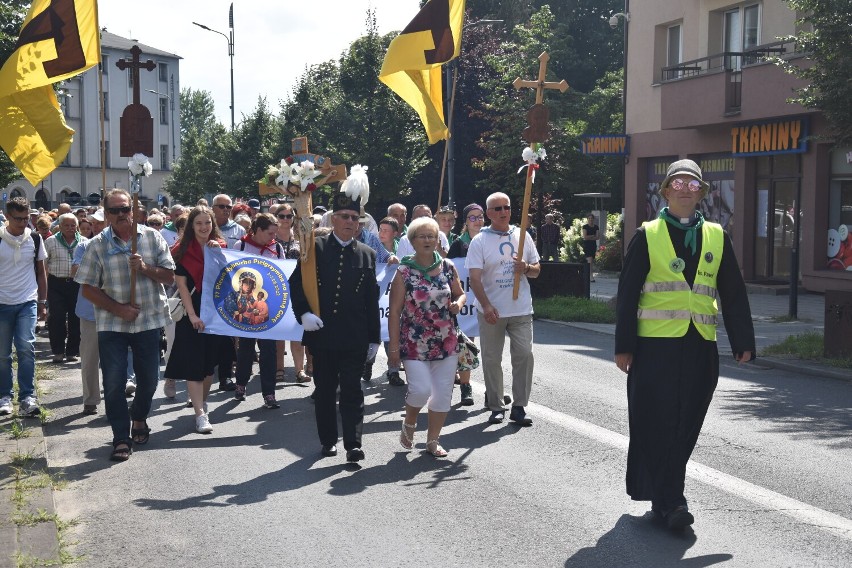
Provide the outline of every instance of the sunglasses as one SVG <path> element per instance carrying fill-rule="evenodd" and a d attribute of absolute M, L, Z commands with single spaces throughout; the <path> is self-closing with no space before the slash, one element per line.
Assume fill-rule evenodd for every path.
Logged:
<path fill-rule="evenodd" d="M 351 214 L 344 214 L 340 213 L 340 214 L 337 213 L 333 215 L 343 220 L 348 221 L 358 222 L 360 218 L 360 216 L 359 215 Z"/>
<path fill-rule="evenodd" d="M 294 218 L 294 214 L 280 214 L 276 216 L 278 217 L 276 218 L 281 219 L 291 220 Z"/>
<path fill-rule="evenodd" d="M 670 187 L 676 191 L 682 191 L 686 187 L 692 192 L 697 192 L 701 190 L 701 184 L 696 180 L 691 180 L 688 182 L 682 179 L 678 179 L 671 180 Z"/>
<path fill-rule="evenodd" d="M 478 216 L 474 215 L 466 217 L 468 218 L 466 219 L 470 222 L 484 221 L 484 217 L 480 215 Z"/>
<path fill-rule="evenodd" d="M 511 211 L 511 207 L 510 205 L 506 205 L 504 206 L 498 206 L 490 208 L 491 209 L 497 212 L 507 211 Z"/>
<path fill-rule="evenodd" d="M 106 208 L 107 212 L 112 215 L 127 214 L 131 212 L 132 208 L 129 206 L 124 206 L 122 207 L 112 207 Z"/>
<path fill-rule="evenodd" d="M 232 205 L 220 204 L 216 204 L 213 206 L 222 210 L 230 210 L 234 207 Z"/>

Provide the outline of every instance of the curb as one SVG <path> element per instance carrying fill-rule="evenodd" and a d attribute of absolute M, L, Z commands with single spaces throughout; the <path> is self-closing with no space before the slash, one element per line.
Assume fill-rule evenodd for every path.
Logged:
<path fill-rule="evenodd" d="M 753 361 L 748 363 L 759 367 L 773 368 L 801 374 L 852 382 L 852 371 L 846 370 L 799 359 L 787 359 L 770 356 L 760 356 Z M 541 318 L 535 321 L 539 321 L 581 329 L 585 332 L 591 332 L 610 336 L 614 335 L 614 324 L 595 324 L 567 322 Z M 720 349 L 719 354 L 731 354 L 730 349 L 726 350 Z M 611 326 L 612 329 L 601 328 L 600 326 Z"/>

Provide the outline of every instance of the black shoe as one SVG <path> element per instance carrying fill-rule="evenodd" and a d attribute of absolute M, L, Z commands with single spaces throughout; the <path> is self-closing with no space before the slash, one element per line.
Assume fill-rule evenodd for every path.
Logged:
<path fill-rule="evenodd" d="M 337 448 L 335 444 L 330 446 L 322 446 L 321 452 L 322 456 L 327 457 L 333 457 L 337 455 Z"/>
<path fill-rule="evenodd" d="M 370 381 L 372 377 L 373 363 L 368 361 L 365 365 L 362 375 L 362 380 L 366 382 Z"/>
<path fill-rule="evenodd" d="M 461 384 L 460 387 L 461 401 L 461 405 L 466 406 L 473 406 L 474 403 L 471 384 L 467 383 L 468 384 Z"/>
<path fill-rule="evenodd" d="M 230 379 L 226 379 L 219 382 L 219 390 L 224 391 L 232 391 L 236 390 L 236 384 Z"/>
<path fill-rule="evenodd" d="M 513 406 L 510 413 L 509 419 L 516 424 L 523 426 L 531 426 L 533 422 L 530 418 L 527 417 L 523 406 Z"/>
<path fill-rule="evenodd" d="M 504 411 L 493 411 L 490 416 L 488 420 L 489 424 L 498 424 L 502 423 L 504 419 L 505 413 Z"/>
<path fill-rule="evenodd" d="M 346 456 L 347 462 L 357 462 L 365 459 L 365 454 L 361 448 L 355 448 L 348 450 Z"/>
<path fill-rule="evenodd" d="M 681 505 L 670 511 L 665 515 L 665 519 L 667 527 L 672 530 L 681 530 L 694 523 L 694 516 L 688 511 L 688 507 L 685 505 Z"/>
<path fill-rule="evenodd" d="M 395 371 L 389 371 L 387 374 L 389 384 L 395 386 L 405 386 L 406 382 L 400 377 L 399 372 Z"/>

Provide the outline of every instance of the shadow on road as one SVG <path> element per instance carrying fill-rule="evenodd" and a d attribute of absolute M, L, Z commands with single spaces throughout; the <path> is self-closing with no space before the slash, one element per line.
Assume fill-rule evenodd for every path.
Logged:
<path fill-rule="evenodd" d="M 724 553 L 706 555 L 692 558 L 684 558 L 685 554 L 698 540 L 691 528 L 681 533 L 673 533 L 664 528 L 660 522 L 652 519 L 649 513 L 642 517 L 636 517 L 626 514 L 622 515 L 612 529 L 599 538 L 595 546 L 581 549 L 567 559 L 564 565 L 567 568 L 610 568 L 614 566 L 629 566 L 633 568 L 702 568 L 725 562 L 733 559 L 733 555 Z"/>

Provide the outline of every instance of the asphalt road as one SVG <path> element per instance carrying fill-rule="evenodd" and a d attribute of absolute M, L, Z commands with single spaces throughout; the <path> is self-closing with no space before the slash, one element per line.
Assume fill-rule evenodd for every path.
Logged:
<path fill-rule="evenodd" d="M 63 469 L 69 486 L 55 495 L 59 516 L 81 521 L 71 535 L 84 566 L 412 566 L 704 567 L 848 566 L 852 553 L 852 388 L 848 382 L 794 375 L 784 371 L 723 363 L 719 387 L 688 472 L 687 496 L 697 519 L 693 529 L 675 536 L 645 517 L 649 504 L 632 502 L 624 491 L 627 430 L 625 379 L 611 361 L 613 337 L 539 321 L 535 324 L 536 381 L 528 414 L 536 421 L 532 428 L 486 424 L 481 372 L 474 372 L 476 407 L 454 407 L 441 440 L 450 458 L 438 461 L 425 452 L 425 414 L 421 414 L 414 452 L 404 452 L 398 444 L 404 390 L 377 379 L 364 388 L 367 396 L 363 467 L 347 466 L 342 451 L 337 458 L 320 458 L 308 388 L 289 383 L 278 388 L 281 410 L 261 408 L 258 379 L 251 379 L 248 401 L 237 404 L 228 394 L 213 392 L 211 406 L 212 435 L 195 434 L 191 410 L 183 408 L 183 384 L 179 384 L 178 403 L 155 395 L 151 442 L 122 464 L 108 462 L 110 433 L 104 416 L 82 417 L 79 372 L 69 367 L 46 385 L 50 392 L 43 399 L 55 414 L 46 426 L 49 466 Z"/>

